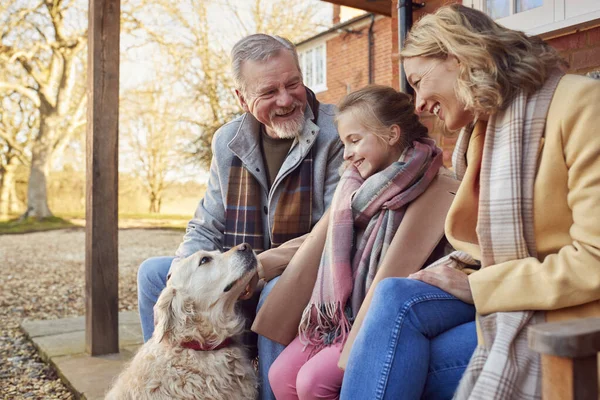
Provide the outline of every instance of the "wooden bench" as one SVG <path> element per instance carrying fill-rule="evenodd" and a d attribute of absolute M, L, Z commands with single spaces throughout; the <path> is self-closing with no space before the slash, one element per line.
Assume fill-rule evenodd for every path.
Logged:
<path fill-rule="evenodd" d="M 588 318 L 563 322 L 539 324 L 530 328 L 528 334 L 529 348 L 541 354 L 542 376 L 542 400 L 598 400 L 598 365 L 597 356 L 600 351 L 600 318 Z"/>

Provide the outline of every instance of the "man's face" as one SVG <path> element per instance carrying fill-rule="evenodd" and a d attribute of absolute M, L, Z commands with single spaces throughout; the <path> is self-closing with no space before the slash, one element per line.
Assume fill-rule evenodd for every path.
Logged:
<path fill-rule="evenodd" d="M 242 75 L 246 85 L 246 93 L 235 91 L 245 112 L 249 112 L 260 122 L 264 125 L 269 136 L 275 138 L 295 138 L 303 128 L 305 122 L 304 111 L 307 102 L 306 93 L 301 74 L 290 51 L 283 50 L 265 62 L 255 61 L 246 61 L 242 66 Z"/>

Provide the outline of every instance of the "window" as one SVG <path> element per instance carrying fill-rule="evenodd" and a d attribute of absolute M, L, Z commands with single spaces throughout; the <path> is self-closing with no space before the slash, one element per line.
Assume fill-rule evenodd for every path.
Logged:
<path fill-rule="evenodd" d="M 512 29 L 522 30 L 531 35 L 544 34 L 558 31 L 566 28 L 584 25 L 600 18 L 600 0 L 466 0 L 464 4 L 470 2 L 471 6 L 485 12 L 501 24 Z"/>
<path fill-rule="evenodd" d="M 303 73 L 304 80 L 304 84 L 316 93 L 328 90 L 327 89 L 326 80 L 326 47 L 325 43 L 323 43 L 308 49 L 300 51 L 299 54 L 299 61 L 301 69 Z"/>
<path fill-rule="evenodd" d="M 492 18 L 497 19 L 502 18 L 532 9 L 542 7 L 544 2 L 543 0 L 516 0 L 512 1 L 508 0 L 486 0 L 485 8 L 487 12 Z"/>

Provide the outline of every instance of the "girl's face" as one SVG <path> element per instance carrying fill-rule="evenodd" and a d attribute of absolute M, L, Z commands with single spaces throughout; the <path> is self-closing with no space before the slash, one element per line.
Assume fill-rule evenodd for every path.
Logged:
<path fill-rule="evenodd" d="M 366 179 L 372 175 L 388 167 L 400 157 L 402 150 L 398 144 L 400 137 L 400 129 L 395 125 L 390 128 L 390 136 L 385 140 L 370 132 L 362 125 L 356 115 L 349 109 L 338 116 L 338 130 L 340 138 L 344 145 L 344 159 L 355 166 L 363 179 Z"/>
<path fill-rule="evenodd" d="M 435 115 L 444 122 L 447 129 L 455 131 L 462 128 L 473 121 L 474 117 L 472 113 L 466 110 L 464 104 L 456 97 L 455 86 L 459 72 L 459 65 L 456 57 L 448 57 L 444 59 L 418 56 L 404 59 L 404 67 L 408 81 L 415 91 L 415 105 L 417 113 L 425 111 Z"/>

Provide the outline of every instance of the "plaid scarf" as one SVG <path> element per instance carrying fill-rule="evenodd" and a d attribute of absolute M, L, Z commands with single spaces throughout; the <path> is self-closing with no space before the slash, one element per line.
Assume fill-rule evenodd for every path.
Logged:
<path fill-rule="evenodd" d="M 433 140 L 425 139 L 405 150 L 397 162 L 364 180 L 353 165 L 348 167 L 343 173 L 333 198 L 326 240 L 312 297 L 302 316 L 299 328 L 300 337 L 303 343 L 312 345 L 311 354 L 314 354 L 324 347 L 336 343 L 344 343 L 352 323 L 374 278 L 380 262 L 383 258 L 403 218 L 408 204 L 424 192 L 442 165 L 442 153 Z M 355 227 L 365 230 L 359 243 L 354 246 L 356 236 Z"/>
<path fill-rule="evenodd" d="M 230 171 L 225 212 L 225 221 L 224 250 L 228 250 L 237 245 L 244 243 L 250 244 L 255 251 L 260 252 L 264 250 L 263 206 L 261 193 L 262 189 L 255 177 L 251 174 L 238 157 L 234 155 Z M 313 175 L 313 153 L 312 148 L 298 166 L 279 183 L 284 187 L 278 200 L 274 215 L 274 222 L 270 233 L 272 239 L 271 248 L 277 247 L 287 241 L 308 233 L 312 227 Z M 319 110 L 319 104 L 314 93 L 307 88 L 307 102 L 315 117 L 311 120 L 316 123 Z"/>
<path fill-rule="evenodd" d="M 547 113 L 555 90 L 562 76 L 557 70 L 549 76 L 542 88 L 528 97 L 522 91 L 506 109 L 498 112 L 490 117 L 487 126 L 480 176 L 480 194 L 477 233 L 482 256 L 482 268 L 490 267 L 507 261 L 537 256 L 533 220 L 533 194 L 539 147 L 544 131 Z M 478 317 L 484 340 L 484 344 L 477 347 L 455 394 L 455 399 L 487 400 L 502 399 L 541 399 L 540 361 L 538 355 L 527 348 L 527 326 L 545 321 L 545 313 L 541 311 L 522 311 L 518 312 L 500 312 Z M 453 158 L 456 174 L 460 179 L 464 176 L 466 169 L 466 154 L 472 130 L 472 126 L 461 131 Z M 461 252 L 456 252 L 446 257 L 455 264 L 473 264 L 474 260 Z"/>

